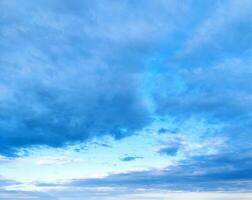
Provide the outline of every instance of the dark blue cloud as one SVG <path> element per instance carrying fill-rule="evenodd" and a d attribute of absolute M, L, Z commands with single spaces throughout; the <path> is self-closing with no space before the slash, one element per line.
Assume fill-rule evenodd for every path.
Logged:
<path fill-rule="evenodd" d="M 158 131 L 159 134 L 167 134 L 165 133 L 173 134 L 177 133 L 178 129 L 177 131 L 177 128 L 173 129 L 168 128 L 170 129 L 164 128 L 160 128 Z"/>
<path fill-rule="evenodd" d="M 139 190 L 144 192 L 163 191 L 171 192 L 173 191 L 196 192 L 202 191 L 207 192 L 213 191 L 240 192 L 252 192 L 252 170 L 251 151 L 241 151 L 243 152 L 221 153 L 213 155 L 199 156 L 193 156 L 171 167 L 165 169 L 122 173 L 120 174 L 113 174 L 103 178 L 81 179 L 76 179 L 67 182 L 49 183 L 34 183 L 38 190 L 45 191 L 46 188 L 50 188 L 49 192 L 29 192 L 0 190 L 0 197 L 8 194 L 9 199 L 13 199 L 18 196 L 21 199 L 25 199 L 31 197 L 38 199 L 59 199 L 63 196 L 71 199 L 76 198 L 78 199 L 83 197 L 84 194 L 87 199 L 98 199 L 115 198 L 119 195 L 139 193 Z M 10 185 L 18 183 L 12 182 L 4 185 Z M 62 191 L 58 189 L 62 187 Z M 150 199 L 156 199 L 151 197 L 150 197 Z"/>
<path fill-rule="evenodd" d="M 173 41 L 174 33 L 179 32 L 183 35 L 189 27 L 194 27 L 200 16 L 191 11 L 190 7 L 195 5 L 190 1 L 185 1 L 183 5 L 175 1 L 139 1 L 135 2 L 129 1 L 120 2 L 116 1 L 84 1 L 80 2 L 72 1 L 21 1 L 10 1 L 4 0 L 0 2 L 1 16 L 0 21 L 1 27 L 0 54 L 1 76 L 0 87 L 1 91 L 0 102 L 0 153 L 9 156 L 15 156 L 18 149 L 27 147 L 44 145 L 52 147 L 62 147 L 68 144 L 86 141 L 95 137 L 110 135 L 116 139 L 125 137 L 143 128 L 149 123 L 152 116 L 144 94 L 145 86 L 146 63 L 150 56 L 166 41 Z M 204 10 L 208 13 L 213 6 L 199 2 L 197 10 Z M 190 21 L 185 21 L 185 17 Z"/>
<path fill-rule="evenodd" d="M 240 157 L 234 153 L 235 154 L 220 154 L 216 155 L 192 157 L 178 165 L 161 170 L 154 170 L 139 172 L 132 172 L 120 174 L 115 174 L 104 178 L 94 179 L 89 179 L 73 180 L 73 181 L 63 185 L 83 187 L 126 187 L 129 189 L 136 188 L 155 189 L 162 189 L 170 191 L 172 190 L 176 191 L 180 190 L 187 191 L 238 191 L 242 190 L 248 191 L 252 190 L 251 184 L 252 180 L 252 163 L 250 158 L 251 154 L 246 153 Z M 49 185 L 41 183 L 37 185 L 43 187 Z M 50 186 L 60 186 L 57 184 L 52 184 Z"/>
<path fill-rule="evenodd" d="M 163 142 L 163 147 L 160 148 L 158 152 L 158 153 L 170 156 L 176 156 L 177 152 L 181 149 L 180 148 L 184 146 L 183 141 L 184 140 L 180 137 L 177 137 L 177 135 L 174 135 L 174 137 L 170 137 L 166 142 Z M 166 133 L 167 135 L 167 132 Z"/>
<path fill-rule="evenodd" d="M 161 154 L 164 154 L 172 156 L 175 156 L 177 153 L 179 149 L 180 145 L 173 145 L 171 146 L 165 147 L 159 150 L 160 155 Z"/>
<path fill-rule="evenodd" d="M 136 156 L 125 156 L 120 159 L 120 160 L 124 162 L 128 162 L 133 161 L 137 159 L 141 159 L 144 157 Z"/>
<path fill-rule="evenodd" d="M 0 84 L 1 93 L 0 100 L 0 153 L 9 156 L 14 156 L 18 148 L 42 145 L 58 147 L 77 142 L 86 141 L 92 138 L 111 134 L 116 140 L 127 136 L 144 127 L 150 120 L 149 110 L 141 93 L 144 68 L 144 62 L 147 56 L 162 40 L 176 20 L 175 16 L 171 22 L 165 21 L 173 14 L 168 5 L 164 4 L 160 1 L 154 3 L 142 1 L 135 3 L 128 1 L 123 3 L 100 1 L 95 2 L 85 1 L 80 2 L 56 1 L 36 1 L 1 1 L 0 5 L 1 13 L 1 39 L 0 44 L 1 48 L 0 59 L 1 70 L 0 75 L 1 79 Z M 162 25 L 167 22 L 172 25 L 169 29 Z M 144 4 L 145 10 L 141 10 Z"/>
<path fill-rule="evenodd" d="M 158 130 L 158 134 L 159 132 L 160 134 L 169 132 L 169 130 L 164 128 L 162 128 Z"/>

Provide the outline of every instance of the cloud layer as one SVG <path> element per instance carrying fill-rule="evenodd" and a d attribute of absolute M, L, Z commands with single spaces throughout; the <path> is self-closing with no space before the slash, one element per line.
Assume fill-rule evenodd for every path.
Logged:
<path fill-rule="evenodd" d="M 91 138 L 103 136 L 109 134 L 118 139 L 129 135 L 145 126 L 149 121 L 149 111 L 141 92 L 144 72 L 144 61 L 148 55 L 169 31 L 174 28 L 175 19 L 166 21 L 176 9 L 176 4 L 172 3 L 175 8 L 169 8 L 167 4 L 161 1 L 154 3 L 142 1 L 132 4 L 129 0 L 122 3 L 115 1 L 110 2 L 102 1 L 93 2 L 83 1 L 80 5 L 76 2 L 60 1 L 25 1 L 21 3 L 16 1 L 1 1 L 0 7 L 2 12 L 1 19 L 1 77 L 0 90 L 1 88 L 0 105 L 1 112 L 0 121 L 0 153 L 10 156 L 14 155 L 17 148 L 41 145 L 59 147 L 69 143 L 84 141 Z M 146 7 L 145 11 L 141 10 L 143 5 Z M 133 10 L 129 16 L 128 10 Z"/>
<path fill-rule="evenodd" d="M 251 12 L 252 4 L 250 0 L 236 1 L 193 1 L 189 0 L 177 1 L 170 0 L 108 1 L 104 0 L 84 1 L 80 2 L 63 0 L 46 1 L 2 0 L 0 4 L 0 131 L 0 155 L 8 157 L 18 157 L 23 149 L 27 150 L 38 147 L 63 147 L 85 143 L 95 139 L 97 146 L 112 147 L 101 140 L 107 135 L 116 141 L 141 132 L 155 131 L 149 128 L 157 121 L 173 125 L 171 129 L 161 125 L 157 127 L 157 135 L 165 135 L 169 139 L 161 144 L 155 153 L 173 161 L 171 165 L 162 169 L 153 169 L 115 174 L 102 178 L 90 179 L 81 178 L 60 183 L 36 183 L 33 187 L 68 188 L 63 192 L 68 193 L 69 188 L 82 189 L 102 190 L 101 195 L 116 195 L 114 189 L 119 189 L 127 191 L 143 190 L 224 191 L 251 191 L 252 171 L 252 130 L 252 88 L 251 84 L 252 76 L 252 16 Z M 44 165 L 68 164 L 76 161 L 67 156 L 54 159 L 47 157 L 42 158 L 37 164 Z M 0 197 L 12 199 L 9 193 L 9 188 L 21 183 L 0 179 Z M 124 157 L 117 156 L 118 161 L 127 165 L 143 159 L 149 155 L 133 156 L 138 154 L 124 152 Z M 20 195 L 38 195 L 36 199 L 59 199 L 45 193 L 31 193 L 19 190 L 12 191 Z M 139 145 L 135 148 L 141 148 L 142 141 L 137 141 Z M 113 190 L 103 192 L 104 188 Z M 211 145 L 211 150 L 205 150 Z M 6 162 L 3 157 L 0 162 Z M 188 123 L 192 128 L 187 128 Z M 81 146 L 76 151 L 81 151 Z"/>

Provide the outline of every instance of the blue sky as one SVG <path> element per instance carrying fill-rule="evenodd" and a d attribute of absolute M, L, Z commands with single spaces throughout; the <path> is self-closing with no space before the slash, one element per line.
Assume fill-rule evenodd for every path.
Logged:
<path fill-rule="evenodd" d="M 7 200 L 17 199 L 56 200 L 112 200 L 116 199 L 129 200 L 180 200 L 184 199 L 203 200 L 249 200 L 252 196 L 252 85 L 252 0 L 214 0 L 210 1 L 192 0 L 138 0 L 95 0 L 91 1 L 43 0 L 0 0 L 0 175 L 0 199 Z"/>

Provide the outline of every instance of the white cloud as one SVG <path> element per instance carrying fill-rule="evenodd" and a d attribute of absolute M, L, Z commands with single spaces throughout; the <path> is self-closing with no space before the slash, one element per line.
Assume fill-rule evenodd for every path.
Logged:
<path fill-rule="evenodd" d="M 82 160 L 80 159 L 74 158 L 63 156 L 56 157 L 44 156 L 46 157 L 42 157 L 36 160 L 36 164 L 39 165 L 64 165 L 72 163 L 80 162 Z"/>

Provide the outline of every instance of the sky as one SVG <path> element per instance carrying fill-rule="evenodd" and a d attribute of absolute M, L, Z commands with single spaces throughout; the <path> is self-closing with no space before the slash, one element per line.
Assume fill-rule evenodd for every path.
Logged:
<path fill-rule="evenodd" d="M 120 0 L 70 0 L 0 0 L 0 200 L 166 200 L 248 200 L 252 198 L 252 14 L 252 0 L 213 0 L 209 1 L 195 0 Z"/>

